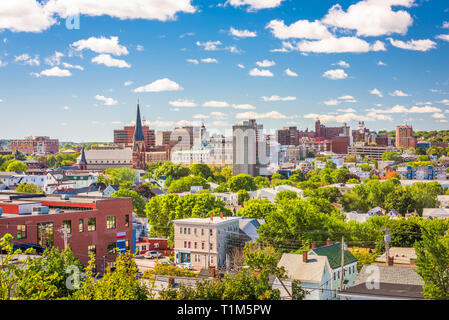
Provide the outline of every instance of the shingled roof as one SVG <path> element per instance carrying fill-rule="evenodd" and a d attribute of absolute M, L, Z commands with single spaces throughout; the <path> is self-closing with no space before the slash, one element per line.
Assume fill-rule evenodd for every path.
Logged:
<path fill-rule="evenodd" d="M 335 269 L 341 267 L 341 242 L 317 248 L 311 250 L 309 254 L 313 255 L 314 254 L 320 256 L 326 256 L 332 269 Z M 344 266 L 358 261 L 356 257 L 352 255 L 350 251 L 344 249 Z"/>

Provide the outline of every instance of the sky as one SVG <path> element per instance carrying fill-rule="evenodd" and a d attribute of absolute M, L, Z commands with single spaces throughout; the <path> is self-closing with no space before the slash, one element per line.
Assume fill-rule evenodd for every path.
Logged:
<path fill-rule="evenodd" d="M 42 135 L 73 142 L 113 141 L 113 130 L 134 123 L 138 98 L 145 123 L 157 131 L 172 129 L 179 126 L 205 124 L 212 132 L 216 130 L 230 135 L 233 124 L 252 118 L 263 124 L 268 133 L 286 126 L 297 126 L 299 130 L 313 129 L 317 117 L 328 126 L 338 126 L 346 123 L 355 129 L 362 120 L 370 130 L 393 130 L 398 124 L 411 124 L 415 130 L 448 130 L 449 107 L 449 3 L 444 0 L 327 0 L 313 1 L 295 0 L 158 0 L 1 0 L 0 8 L 0 140 Z"/>

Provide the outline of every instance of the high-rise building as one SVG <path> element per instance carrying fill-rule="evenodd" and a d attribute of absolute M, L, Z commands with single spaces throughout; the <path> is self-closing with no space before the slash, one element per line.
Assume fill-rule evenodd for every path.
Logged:
<path fill-rule="evenodd" d="M 411 147 L 416 148 L 416 139 L 413 135 L 413 130 L 412 126 L 405 125 L 401 125 L 396 127 L 396 140 L 395 144 L 397 148 L 409 148 Z"/>
<path fill-rule="evenodd" d="M 51 139 L 45 136 L 31 136 L 24 139 L 11 140 L 11 152 L 14 154 L 17 150 L 27 155 L 38 154 L 54 154 L 58 153 L 59 149 L 59 139 Z"/>
<path fill-rule="evenodd" d="M 267 153 L 267 147 L 265 137 L 263 133 L 263 125 L 257 124 L 256 120 L 252 119 L 233 126 L 233 175 L 242 174 L 249 174 L 253 176 L 265 175 L 268 162 Z"/>
<path fill-rule="evenodd" d="M 156 146 L 170 145 L 170 136 L 171 138 L 172 131 L 158 131 L 156 134 L 156 138 L 155 142 Z"/>
<path fill-rule="evenodd" d="M 294 127 L 283 127 L 283 129 L 279 130 L 276 131 L 276 141 L 281 145 L 283 145 L 290 146 L 288 145 L 297 146 L 299 142 L 300 133 L 296 126 L 292 126 Z"/>
<path fill-rule="evenodd" d="M 342 135 L 347 136 L 349 135 L 350 128 L 346 125 L 346 122 L 343 126 L 339 127 L 327 127 L 321 123 L 319 119 L 317 119 L 315 123 L 315 138 L 318 138 L 331 139 L 338 136 Z"/>

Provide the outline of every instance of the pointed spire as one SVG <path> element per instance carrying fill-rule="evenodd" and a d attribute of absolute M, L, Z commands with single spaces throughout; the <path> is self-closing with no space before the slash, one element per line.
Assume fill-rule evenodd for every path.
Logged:
<path fill-rule="evenodd" d="M 134 137 L 134 144 L 138 141 L 145 141 L 142 126 L 140 112 L 139 103 L 139 99 L 138 97 L 137 104 L 137 112 L 135 128 Z"/>
<path fill-rule="evenodd" d="M 83 144 L 83 147 L 81 151 L 81 158 L 79 164 L 87 164 L 87 163 L 85 155 L 85 147 Z"/>

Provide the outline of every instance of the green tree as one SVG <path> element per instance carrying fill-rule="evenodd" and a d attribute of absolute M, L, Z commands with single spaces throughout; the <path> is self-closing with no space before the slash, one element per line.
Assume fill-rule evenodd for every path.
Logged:
<path fill-rule="evenodd" d="M 205 179 L 206 179 L 213 176 L 213 171 L 212 173 L 211 167 L 206 164 L 199 163 L 195 163 L 190 165 L 190 172 L 195 176 L 199 176 Z"/>
<path fill-rule="evenodd" d="M 402 161 L 402 159 L 399 153 L 398 152 L 390 151 L 382 154 L 382 160 L 385 161 L 395 161 L 395 163 L 398 163 Z"/>
<path fill-rule="evenodd" d="M 11 162 L 10 162 L 6 169 L 7 172 L 15 172 L 26 173 L 28 168 L 26 164 L 20 161 L 16 160 Z"/>
<path fill-rule="evenodd" d="M 112 197 L 127 198 L 132 198 L 133 212 L 134 212 L 140 217 L 145 217 L 145 202 L 143 199 L 141 195 L 140 195 L 136 192 L 129 189 L 123 188 L 121 188 L 115 192 L 110 196 Z"/>
<path fill-rule="evenodd" d="M 208 183 L 207 182 L 203 177 L 199 176 L 186 176 L 172 182 L 169 187 L 168 190 L 169 193 L 178 192 L 186 192 L 190 191 L 192 186 L 201 186 L 205 189 L 209 189 L 210 188 Z"/>
<path fill-rule="evenodd" d="M 415 263 L 418 267 L 416 272 L 420 275 L 424 282 L 423 290 L 423 294 L 426 299 L 439 300 L 445 300 L 449 299 L 449 234 L 447 231 L 447 226 L 444 222 L 435 220 L 434 222 L 423 229 L 422 241 L 416 243 L 414 247 L 416 252 L 417 258 Z"/>
<path fill-rule="evenodd" d="M 237 192 L 238 194 L 238 203 L 239 205 L 243 205 L 244 202 L 248 201 L 250 196 L 246 190 L 242 189 Z"/>
<path fill-rule="evenodd" d="M 276 211 L 276 206 L 267 199 L 259 200 L 261 199 L 252 199 L 244 203 L 244 207 L 238 211 L 237 210 L 237 215 L 242 216 L 249 218 L 264 219 L 266 215 L 270 215 L 274 211 Z"/>
<path fill-rule="evenodd" d="M 30 184 L 22 183 L 18 185 L 16 189 L 16 192 L 21 193 L 43 193 L 43 191 L 41 187 L 37 185 L 33 184 Z"/>
<path fill-rule="evenodd" d="M 257 187 L 252 176 L 247 174 L 240 174 L 230 178 L 228 181 L 228 186 L 230 191 L 233 192 L 238 192 L 238 191 L 243 189 L 247 191 L 252 191 L 257 190 Z"/>
<path fill-rule="evenodd" d="M 257 188 L 257 189 L 268 188 L 270 187 L 270 183 L 267 177 L 258 176 L 254 178 L 254 183 L 256 184 Z"/>

